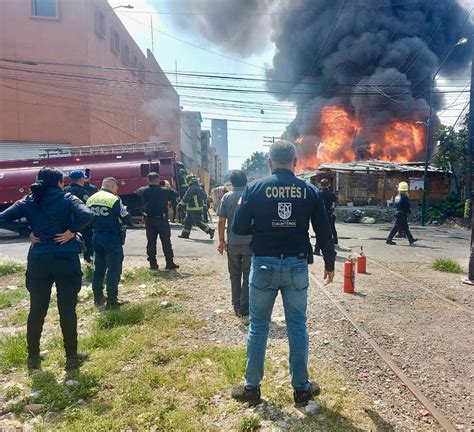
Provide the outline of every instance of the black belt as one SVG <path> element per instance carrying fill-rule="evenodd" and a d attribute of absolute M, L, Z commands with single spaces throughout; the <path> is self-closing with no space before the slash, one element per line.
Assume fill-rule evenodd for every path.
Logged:
<path fill-rule="evenodd" d="M 302 254 L 304 253 L 296 254 L 259 254 L 257 253 L 253 255 L 257 257 L 263 257 L 282 258 L 294 258 L 307 260 L 308 258 L 308 254 Z"/>

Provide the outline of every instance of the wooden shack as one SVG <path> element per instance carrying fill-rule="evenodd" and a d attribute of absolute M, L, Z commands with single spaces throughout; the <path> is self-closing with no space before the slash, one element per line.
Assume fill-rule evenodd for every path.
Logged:
<path fill-rule="evenodd" d="M 379 161 L 361 161 L 363 162 L 340 163 L 322 163 L 316 171 L 304 173 L 299 175 L 314 184 L 318 184 L 324 177 L 332 183 L 332 189 L 337 193 L 340 205 L 352 204 L 355 206 L 385 204 L 396 196 L 398 184 L 403 181 L 408 182 L 410 190 L 409 195 L 412 202 L 421 204 L 422 199 L 424 167 L 423 163 L 395 163 Z M 450 175 L 437 167 L 429 166 L 428 171 L 428 192 L 427 197 L 428 205 L 438 204 L 448 196 L 450 191 Z"/>

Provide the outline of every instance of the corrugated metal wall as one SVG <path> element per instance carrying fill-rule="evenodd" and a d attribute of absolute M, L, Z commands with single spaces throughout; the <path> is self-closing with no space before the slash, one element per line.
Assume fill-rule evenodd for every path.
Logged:
<path fill-rule="evenodd" d="M 71 143 L 34 142 L 14 141 L 0 141 L 0 161 L 39 158 L 51 156 L 49 157 L 60 155 L 70 155 Z"/>

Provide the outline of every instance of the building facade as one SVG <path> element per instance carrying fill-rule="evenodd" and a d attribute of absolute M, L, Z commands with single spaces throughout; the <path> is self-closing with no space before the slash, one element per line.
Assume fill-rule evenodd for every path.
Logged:
<path fill-rule="evenodd" d="M 227 120 L 217 119 L 212 119 L 212 133 L 212 146 L 215 147 L 221 159 L 222 163 L 222 175 L 226 175 L 229 171 L 228 142 L 228 135 Z"/>
<path fill-rule="evenodd" d="M 180 154 L 180 119 L 179 96 L 149 50 L 145 56 L 106 0 L 1 0 L 0 5 L 0 58 L 11 61 L 0 61 L 0 159 L 12 158 L 9 149 L 16 149 L 15 158 L 32 151 L 85 145 L 158 141 L 168 141 L 170 150 Z"/>
<path fill-rule="evenodd" d="M 181 111 L 181 158 L 187 169 L 201 169 L 202 160 L 201 129 L 202 117 L 200 112 L 194 111 Z"/>
<path fill-rule="evenodd" d="M 211 143 L 210 144 L 211 138 L 211 134 L 209 130 L 205 130 L 201 132 L 201 168 L 206 171 L 209 172 L 209 150 Z"/>
<path fill-rule="evenodd" d="M 223 180 L 222 169 L 222 162 L 216 148 L 211 146 L 210 146 L 208 150 L 209 172 L 211 181 L 215 187 L 215 185 L 221 185 Z"/>

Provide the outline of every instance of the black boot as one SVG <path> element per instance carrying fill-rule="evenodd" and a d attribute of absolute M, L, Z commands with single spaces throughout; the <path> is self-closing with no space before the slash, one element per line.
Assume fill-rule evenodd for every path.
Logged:
<path fill-rule="evenodd" d="M 173 260 L 168 260 L 166 266 L 166 270 L 174 270 L 179 268 L 180 266 L 176 264 Z"/>
<path fill-rule="evenodd" d="M 183 233 L 181 234 L 177 237 L 185 239 L 189 239 L 189 234 Z"/>
<path fill-rule="evenodd" d="M 261 396 L 260 387 L 255 388 L 247 389 L 245 385 L 240 385 L 233 388 L 231 394 L 232 398 L 240 402 L 247 403 L 250 405 L 256 405 L 261 403 Z"/>
<path fill-rule="evenodd" d="M 113 309 L 118 308 L 126 304 L 126 302 L 118 300 L 118 298 L 117 297 L 107 298 L 106 309 Z"/>
<path fill-rule="evenodd" d="M 320 387 L 319 387 L 318 383 L 313 381 L 314 382 L 310 382 L 310 387 L 306 390 L 294 390 L 294 399 L 296 407 L 303 407 L 307 405 L 309 400 L 311 400 L 314 396 L 319 395 L 320 391 Z"/>
<path fill-rule="evenodd" d="M 106 298 L 103 295 L 99 297 L 95 297 L 94 301 L 94 305 L 98 307 L 99 307 L 103 306 L 106 302 Z"/>
<path fill-rule="evenodd" d="M 211 241 L 213 239 L 215 234 L 215 230 L 214 229 L 210 229 L 209 233 Z"/>
<path fill-rule="evenodd" d="M 80 367 L 88 358 L 88 354 L 80 352 L 74 355 L 68 356 L 67 355 L 65 369 L 67 370 L 76 369 Z"/>
<path fill-rule="evenodd" d="M 149 260 L 149 266 L 150 270 L 158 270 L 159 268 L 158 264 L 156 260 L 157 259 L 152 259 L 154 260 Z"/>

